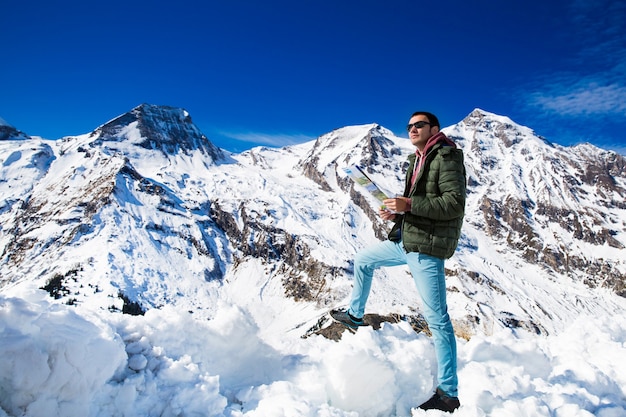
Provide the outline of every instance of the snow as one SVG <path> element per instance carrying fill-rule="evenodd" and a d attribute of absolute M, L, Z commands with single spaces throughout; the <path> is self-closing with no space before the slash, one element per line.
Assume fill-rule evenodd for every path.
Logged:
<path fill-rule="evenodd" d="M 246 258 L 233 269 L 229 241 L 216 230 L 197 227 L 209 218 L 207 201 L 219 201 L 220 207 L 244 225 L 239 206 L 245 203 L 245 215 L 263 225 L 287 231 L 308 244 L 315 258 L 346 273 L 324 283 L 332 301 L 347 302 L 351 287 L 349 261 L 357 250 L 373 240 L 372 223 L 344 192 L 325 191 L 295 168 L 297 162 L 318 157 L 321 169 L 334 161 L 347 165 L 362 158 L 357 141 L 375 125 L 347 127 L 328 135 L 316 150 L 311 143 L 280 149 L 257 148 L 231 157 L 236 161 L 219 167 L 194 154 L 162 155 L 121 142 L 108 143 L 130 159 L 148 185 L 165 189 L 159 200 L 151 193 L 140 193 L 134 179 L 116 174 L 124 162 L 122 156 L 87 147 L 89 135 L 58 142 L 39 140 L 0 144 L 1 240 L 2 248 L 11 243 L 11 230 L 20 225 L 20 237 L 40 237 L 20 269 L 7 262 L 0 271 L 7 281 L 0 294 L 0 416 L 67 416 L 382 417 L 411 416 L 411 409 L 429 398 L 435 388 L 436 362 L 430 337 L 415 333 L 408 323 L 383 323 L 382 329 L 362 328 L 354 334 L 346 331 L 338 343 L 320 336 L 301 337 L 331 307 L 284 297 L 283 276 L 272 264 Z M 626 300 L 603 288 L 591 289 L 575 277 L 547 274 L 540 265 L 526 262 L 484 231 L 484 219 L 477 210 L 468 211 L 462 239 L 456 255 L 446 263 L 449 310 L 454 321 L 473 317 L 481 319 L 469 340 L 458 337 L 459 394 L 462 405 L 455 416 L 589 416 L 614 417 L 626 415 Z M 481 157 L 468 152 L 467 173 L 477 178 L 467 206 L 478 207 L 483 196 L 504 202 L 511 188 L 533 200 L 548 199 L 569 208 L 566 186 L 546 183 L 547 171 L 534 148 L 542 142 L 530 142 L 527 153 L 486 146 L 491 142 L 484 137 L 482 155 L 502 166 L 498 169 L 484 169 Z M 419 307 L 419 297 L 405 268 L 398 267 L 377 271 L 366 312 L 409 314 Z M 84 204 L 71 200 L 89 187 L 111 198 L 85 230 L 65 246 L 46 246 L 68 230 L 58 225 L 84 216 Z M 624 271 L 623 250 L 578 242 L 558 222 L 535 228 L 543 243 L 580 247 L 592 260 L 598 251 L 613 261 L 615 270 Z M 370 173 L 376 184 L 390 190 L 402 189 L 401 166 L 412 147 L 407 140 L 390 137 L 402 152 L 385 160 L 386 171 Z M 54 273 L 62 274 L 76 304 L 69 305 L 38 288 Z M 32 223 L 9 215 L 27 198 L 43 217 L 55 212 L 51 222 Z M 542 326 L 542 335 L 506 327 L 498 320 L 503 314 Z M 118 291 L 150 307 L 143 317 L 123 314 Z M 201 256 L 189 241 L 202 242 L 202 233 L 212 233 L 206 248 L 212 256 Z M 600 212 L 616 224 L 626 224 L 625 211 L 604 209 Z M 332 189 L 338 189 L 336 176 L 331 171 L 324 176 Z M 417 417 L 448 415 L 437 411 L 416 411 Z M 223 271 L 221 280 L 206 280 L 206 272 Z M 476 281 L 454 274 L 457 270 L 473 271 Z M 593 204 L 592 192 L 580 198 Z M 461 125 L 448 130 L 461 135 Z M 89 159 L 79 148 L 89 149 Z"/>
<path fill-rule="evenodd" d="M 71 306 L 53 304 L 45 291 L 31 291 L 15 297 L 0 296 L 0 416 L 272 416 L 410 416 L 410 409 L 428 398 L 433 390 L 436 363 L 430 337 L 415 333 L 407 323 L 383 324 L 382 329 L 362 328 L 355 333 L 345 332 L 338 343 L 317 335 L 304 339 L 296 332 L 263 332 L 246 308 L 231 302 L 221 302 L 212 320 L 197 320 L 190 313 L 171 307 L 149 310 L 143 317 L 120 314 L 98 315 Z M 460 416 L 582 416 L 618 417 L 626 414 L 626 313 L 607 318 L 580 316 L 560 333 L 542 337 L 508 329 L 499 329 L 489 336 L 477 335 L 468 340 L 458 339 L 460 409 L 454 414 Z M 413 415 L 436 416 L 444 413 L 419 410 Z"/>

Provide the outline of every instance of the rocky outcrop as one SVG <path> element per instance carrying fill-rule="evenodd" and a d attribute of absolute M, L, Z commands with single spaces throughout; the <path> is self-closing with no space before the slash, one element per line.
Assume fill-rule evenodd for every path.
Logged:
<path fill-rule="evenodd" d="M 180 152 L 185 153 L 195 150 L 200 150 L 209 157 L 211 161 L 218 161 L 224 159 L 223 151 L 211 143 L 205 135 L 194 125 L 188 112 L 180 108 L 143 104 L 103 125 L 90 134 L 94 138 L 91 145 L 98 146 L 103 146 L 106 142 L 108 147 L 115 148 L 114 142 L 124 141 L 133 143 L 138 146 L 148 150 L 159 149 L 166 155 L 173 155 Z M 138 137 L 128 136 L 128 127 L 135 125 L 139 133 Z"/>

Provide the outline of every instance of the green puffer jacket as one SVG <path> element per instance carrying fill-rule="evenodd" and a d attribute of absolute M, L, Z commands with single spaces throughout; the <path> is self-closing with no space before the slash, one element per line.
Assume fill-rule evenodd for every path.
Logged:
<path fill-rule="evenodd" d="M 418 252 L 445 259 L 449 258 L 454 254 L 460 237 L 464 214 L 466 194 L 466 176 L 463 153 L 461 149 L 442 143 L 438 143 L 427 153 L 425 163 L 414 184 L 411 189 L 411 179 L 416 160 L 416 154 L 409 155 L 408 159 L 410 163 L 406 176 L 406 184 L 403 196 L 411 198 L 411 211 L 396 216 L 395 223 L 389 235 L 389 240 L 396 241 L 402 239 L 404 247 L 407 252 Z"/>

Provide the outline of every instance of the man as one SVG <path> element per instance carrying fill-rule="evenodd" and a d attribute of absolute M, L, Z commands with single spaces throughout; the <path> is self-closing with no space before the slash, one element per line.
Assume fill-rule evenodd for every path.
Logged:
<path fill-rule="evenodd" d="M 432 334 L 438 365 L 438 386 L 433 396 L 418 407 L 422 409 L 436 409 L 452 412 L 460 406 L 457 389 L 458 380 L 457 375 L 456 341 L 451 321 L 447 311 L 444 260 L 451 257 L 456 250 L 464 217 L 466 189 L 466 176 L 462 151 L 441 131 L 437 117 L 430 112 L 418 111 L 411 116 L 407 128 L 411 142 L 416 148 L 416 152 L 408 157 L 410 163 L 408 168 L 403 196 L 385 200 L 379 214 L 385 220 L 392 220 L 394 224 L 386 241 L 380 242 L 357 253 L 354 262 L 355 278 L 349 309 L 331 311 L 332 318 L 353 330 L 363 325 L 363 318 L 375 268 L 407 264 L 422 300 L 423 313 Z"/>

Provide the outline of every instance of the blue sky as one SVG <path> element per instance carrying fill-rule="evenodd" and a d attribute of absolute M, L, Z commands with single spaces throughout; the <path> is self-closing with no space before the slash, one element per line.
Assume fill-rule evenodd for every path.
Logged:
<path fill-rule="evenodd" d="M 476 108 L 510 117 L 513 121 L 529 127 L 552 142 L 569 145 L 587 141 L 626 154 L 626 1 L 520 1 L 498 2 L 484 0 L 425 2 L 416 0 L 218 1 L 119 1 L 95 2 L 4 1 L 0 8 L 0 117 L 25 133 L 51 139 L 85 133 L 143 103 L 182 107 L 189 111 L 195 124 L 218 146 L 238 152 L 256 145 L 283 146 L 310 140 L 339 127 L 376 122 L 405 137 L 404 125 L 414 110 L 430 110 L 438 115 L 444 127 L 458 122 Z"/>

